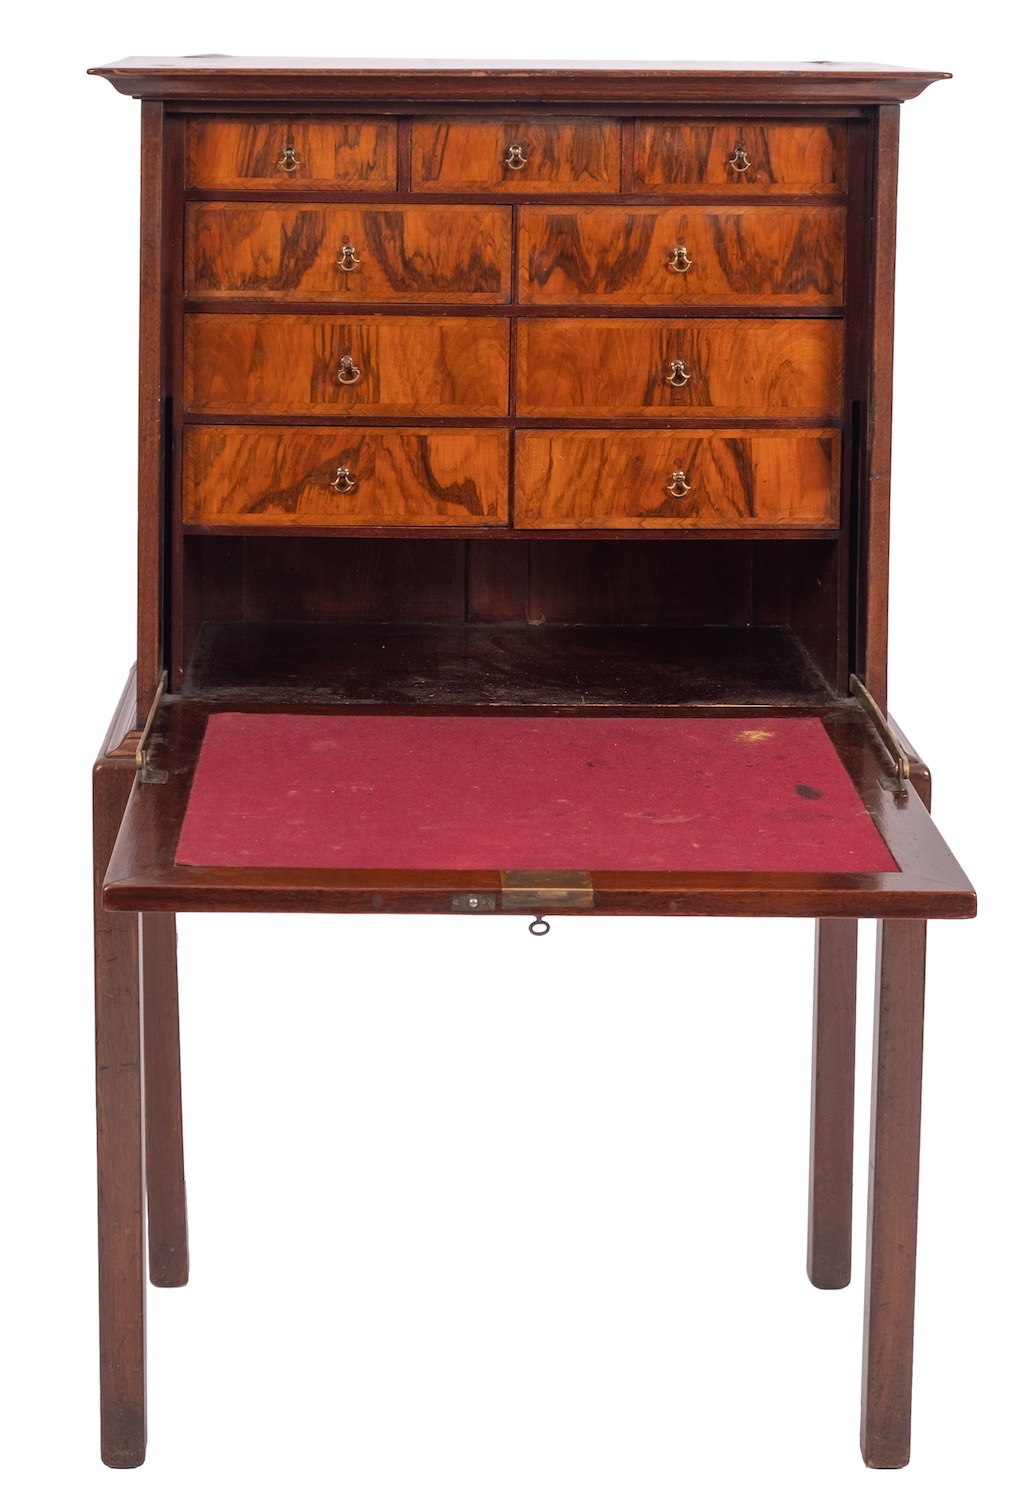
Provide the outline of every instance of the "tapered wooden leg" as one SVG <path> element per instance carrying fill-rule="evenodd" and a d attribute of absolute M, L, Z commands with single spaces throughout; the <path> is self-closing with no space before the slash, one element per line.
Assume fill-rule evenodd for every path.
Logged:
<path fill-rule="evenodd" d="M 873 1072 L 873 1090 L 868 1219 L 861 1442 L 865 1464 L 877 1468 L 900 1468 L 910 1461 L 910 1438 L 923 1030 L 926 923 L 922 920 L 888 919 L 879 922 Z"/>
<path fill-rule="evenodd" d="M 134 1468 L 143 1462 L 146 1448 L 145 1353 L 144 1197 L 139 927 L 138 914 L 104 912 L 101 900 L 101 884 L 134 775 L 134 763 L 101 758 L 94 770 L 94 812 L 97 1143 L 98 1163 L 101 1444 L 102 1461 L 114 1468 Z"/>
<path fill-rule="evenodd" d="M 857 951 L 857 923 L 855 919 L 818 919 L 816 933 L 807 1271 L 811 1282 L 819 1288 L 836 1289 L 848 1286 L 851 1276 L 851 1239 Z"/>
<path fill-rule="evenodd" d="M 149 1274 L 154 1286 L 177 1287 L 188 1283 L 188 1247 L 182 1128 L 176 941 L 176 923 L 173 913 L 148 913 L 141 917 L 145 1073 L 146 1171 L 148 1202 Z"/>

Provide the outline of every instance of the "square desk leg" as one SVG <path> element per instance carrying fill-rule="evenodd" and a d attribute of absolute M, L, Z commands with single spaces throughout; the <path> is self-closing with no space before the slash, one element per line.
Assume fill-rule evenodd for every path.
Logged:
<path fill-rule="evenodd" d="M 872 1468 L 898 1468 L 909 1462 L 910 1442 L 924 1002 L 926 921 L 888 918 L 878 923 L 865 1302 L 861 1444 L 864 1461 Z"/>
<path fill-rule="evenodd" d="M 102 907 L 102 882 L 134 776 L 134 762 L 122 756 L 102 756 L 94 769 L 94 854 L 96 983 L 96 1068 L 99 1228 L 100 1358 L 102 1457 L 110 1467 L 136 1467 L 145 1457 L 145 1206 L 148 1199 L 149 1269 L 154 1286 L 184 1286 L 188 1275 L 187 1227 L 183 1162 L 175 916 L 105 912 Z"/>
<path fill-rule="evenodd" d="M 857 919 L 831 918 L 816 921 L 808 1247 L 807 1268 L 810 1281 L 821 1289 L 837 1289 L 849 1286 L 851 1267 L 857 948 Z"/>
<path fill-rule="evenodd" d="M 115 1468 L 133 1468 L 144 1462 L 146 1442 L 145 1389 L 145 1247 L 142 1095 L 143 1091 L 140 991 L 140 920 L 138 914 L 103 911 L 102 882 L 134 774 L 134 763 L 101 758 L 94 768 L 94 809 L 97 1154 L 98 1162 L 101 1450 L 104 1462 Z"/>

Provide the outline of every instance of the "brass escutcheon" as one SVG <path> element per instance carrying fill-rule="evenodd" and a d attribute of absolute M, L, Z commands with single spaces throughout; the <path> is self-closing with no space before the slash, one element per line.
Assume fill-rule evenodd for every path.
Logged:
<path fill-rule="evenodd" d="M 504 165 L 513 170 L 521 170 L 527 164 L 528 158 L 524 147 L 520 144 L 510 144 L 504 158 Z"/>
<path fill-rule="evenodd" d="M 687 479 L 687 473 L 683 470 L 679 469 L 672 472 L 671 479 L 667 486 L 667 492 L 676 498 L 684 498 L 692 488 Z"/>
<path fill-rule="evenodd" d="M 352 385 L 361 379 L 361 369 L 355 365 L 351 356 L 347 354 L 340 359 L 337 374 L 338 382 L 344 385 Z"/>
<path fill-rule="evenodd" d="M 345 272 L 353 270 L 362 264 L 356 252 L 355 247 L 346 241 L 342 246 L 339 257 L 336 263 L 337 267 Z"/>
<path fill-rule="evenodd" d="M 673 360 L 670 364 L 669 372 L 666 376 L 667 383 L 675 388 L 685 386 L 691 378 L 683 360 Z"/>
<path fill-rule="evenodd" d="M 289 142 L 284 146 L 282 156 L 278 162 L 278 166 L 287 172 L 294 172 L 300 164 L 300 159 L 297 157 L 294 145 Z"/>
<path fill-rule="evenodd" d="M 676 245 L 672 251 L 667 262 L 669 268 L 676 273 L 684 274 L 692 267 L 693 261 L 689 256 L 685 245 Z"/>
<path fill-rule="evenodd" d="M 727 165 L 733 170 L 737 172 L 745 172 L 751 167 L 752 163 L 747 153 L 741 144 L 737 144 L 732 157 L 728 161 Z"/>
<path fill-rule="evenodd" d="M 349 493 L 357 488 L 357 481 L 351 473 L 347 466 L 342 465 L 337 468 L 334 478 L 330 482 L 330 487 L 338 493 Z"/>

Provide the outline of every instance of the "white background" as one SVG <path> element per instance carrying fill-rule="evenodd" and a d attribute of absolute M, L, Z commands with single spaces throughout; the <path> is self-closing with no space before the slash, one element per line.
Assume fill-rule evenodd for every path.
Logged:
<path fill-rule="evenodd" d="M 1018 1482 L 1019 1347 L 1017 1064 L 1020 990 L 1010 935 L 1019 924 L 1014 625 L 1020 580 L 1018 129 L 1008 33 L 988 5 L 857 4 L 563 5 L 537 0 L 499 6 L 188 1 L 162 7 L 100 3 L 29 11 L 11 31 L 4 90 L 4 621 L 7 780 L 3 1034 L 3 1328 L 0 1482 L 11 1496 L 339 1495 L 354 1500 L 591 1500 L 665 1497 L 1010 1495 Z M 864 58 L 955 72 L 904 109 L 900 206 L 892 579 L 891 707 L 933 767 L 937 821 L 981 892 L 979 921 L 931 925 L 913 1464 L 899 1475 L 863 1471 L 857 1452 L 866 1104 L 860 1100 L 855 1281 L 844 1293 L 814 1292 L 803 1275 L 812 924 L 559 919 L 541 943 L 517 920 L 188 917 L 180 922 L 193 1285 L 150 1294 L 151 1456 L 142 1471 L 115 1475 L 99 1466 L 96 1425 L 88 770 L 133 655 L 138 106 L 84 71 L 125 54 L 209 53 L 509 58 Z M 860 1085 L 869 1074 L 869 1004 L 862 1005 Z"/>

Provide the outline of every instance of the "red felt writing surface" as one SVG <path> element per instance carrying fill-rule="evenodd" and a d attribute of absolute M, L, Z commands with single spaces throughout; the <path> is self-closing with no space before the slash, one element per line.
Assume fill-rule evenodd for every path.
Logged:
<path fill-rule="evenodd" d="M 817 718 L 597 718 L 320 715 L 218 713 L 208 722 L 176 855 L 178 864 L 237 867 L 815 872 L 891 872 L 898 869 L 852 784 L 823 726 Z"/>

